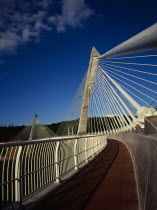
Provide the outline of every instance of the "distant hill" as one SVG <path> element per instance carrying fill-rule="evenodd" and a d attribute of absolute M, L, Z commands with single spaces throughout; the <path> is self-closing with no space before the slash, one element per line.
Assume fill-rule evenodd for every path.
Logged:
<path fill-rule="evenodd" d="M 4 142 L 11 141 L 20 131 L 21 133 L 21 129 L 22 131 L 25 127 L 24 125 L 20 126 L 12 126 L 14 125 L 10 126 L 10 124 L 8 127 L 4 126 L 0 126 L 0 142 Z"/>
<path fill-rule="evenodd" d="M 6 142 L 14 140 L 15 137 L 27 127 L 27 126 L 24 125 L 20 126 L 16 126 L 10 125 L 8 126 L 0 126 L 0 142 Z M 58 128 L 60 124 L 61 123 L 54 123 L 46 126 L 48 127 L 55 133 L 56 133 Z"/>
<path fill-rule="evenodd" d="M 35 130 L 34 134 L 33 139 L 39 139 L 53 137 L 56 135 L 58 136 L 75 135 L 77 134 L 79 119 L 75 119 L 75 120 L 59 122 L 60 123 L 54 123 L 47 125 L 38 124 Z M 31 126 L 17 126 L 9 125 L 8 127 L 4 126 L 0 126 L 0 142 L 17 141 L 26 141 L 29 139 L 31 128 Z M 110 116 L 112 115 L 102 118 L 98 117 L 88 118 L 88 122 L 87 133 L 99 132 L 101 131 L 108 130 L 108 127 L 105 126 L 109 126 L 111 131 L 116 125 L 116 129 L 117 128 L 121 127 L 121 123 L 119 123 L 120 119 L 118 116 Z M 127 122 L 128 122 L 127 117 L 123 116 Z M 94 127 L 89 125 L 91 124 L 95 126 Z M 131 120 L 130 116 L 128 116 L 130 119 Z M 116 124 L 113 122 L 117 122 Z M 123 122 L 122 118 L 121 119 Z"/>

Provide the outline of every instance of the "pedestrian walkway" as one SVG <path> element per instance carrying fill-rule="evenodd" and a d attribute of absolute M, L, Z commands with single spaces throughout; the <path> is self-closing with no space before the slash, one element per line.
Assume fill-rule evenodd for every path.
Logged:
<path fill-rule="evenodd" d="M 31 209 L 50 209 L 57 210 L 61 209 L 68 210 L 83 210 L 81 209 L 90 210 L 102 210 L 100 209 L 109 210 L 138 210 L 138 201 L 137 197 L 135 177 L 134 173 L 133 164 L 129 153 L 126 147 L 123 143 L 110 139 L 106 148 L 92 161 L 83 169 L 78 173 L 67 183 L 62 186 L 56 191 L 50 194 L 43 200 Z"/>

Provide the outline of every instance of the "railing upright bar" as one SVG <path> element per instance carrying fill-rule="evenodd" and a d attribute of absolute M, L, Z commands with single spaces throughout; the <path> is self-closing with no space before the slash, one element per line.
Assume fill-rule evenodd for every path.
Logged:
<path fill-rule="evenodd" d="M 38 145 L 35 146 L 34 144 L 35 148 L 34 155 L 34 160 L 33 167 L 34 165 L 34 170 L 38 169 L 37 168 L 36 166 L 38 165 L 36 165 L 37 159 L 37 153 Z M 33 189 L 36 190 L 37 188 L 37 179 L 38 181 L 37 176 L 37 172 L 35 172 L 34 175 L 34 185 Z"/>
<path fill-rule="evenodd" d="M 22 146 L 19 146 L 18 149 L 16 158 L 15 167 L 15 178 L 19 179 L 15 181 L 15 201 L 20 202 L 20 196 L 21 198 L 20 191 L 20 159 L 22 148 Z"/>
<path fill-rule="evenodd" d="M 54 145 L 52 144 L 50 144 L 50 152 L 51 150 L 50 155 L 50 161 L 53 162 L 54 162 L 54 155 L 53 157 L 54 151 Z M 50 181 L 54 180 L 53 179 L 53 172 L 54 164 L 51 168 L 50 166 Z"/>
<path fill-rule="evenodd" d="M 28 159 L 27 164 L 27 173 L 31 172 L 30 171 L 30 162 L 31 154 L 30 156 L 31 150 L 32 145 L 29 145 L 28 148 L 28 152 L 27 155 L 28 157 L 27 161 Z M 28 188 L 28 194 L 32 193 L 31 192 L 30 188 L 31 186 L 30 187 L 31 182 L 30 179 L 30 175 L 27 176 L 28 180 L 28 184 L 27 182 Z"/>
<path fill-rule="evenodd" d="M 46 167 L 49 163 L 49 146 L 47 142 L 46 145 Z M 49 181 L 49 168 L 46 168 L 45 172 L 46 174 L 46 185 Z"/>
<path fill-rule="evenodd" d="M 8 148 L 5 148 L 6 150 L 4 157 L 3 165 L 2 170 L 2 183 L 5 182 L 5 176 L 4 178 L 5 172 L 5 164 L 8 150 Z M 2 189 L 2 205 L 4 205 L 5 197 L 5 193 L 4 195 L 5 190 L 5 186 L 3 184 Z"/>
<path fill-rule="evenodd" d="M 21 160 L 20 158 L 21 168 L 21 186 L 22 184 L 21 189 L 21 199 L 23 199 L 23 197 L 25 194 L 25 187 L 26 189 L 25 181 L 26 177 L 22 177 L 23 173 L 24 175 L 25 167 L 25 163 L 24 165 L 25 161 L 24 160 L 25 158 L 27 147 L 28 146 L 24 145 L 22 147 Z"/>
<path fill-rule="evenodd" d="M 50 163 L 50 159 L 49 154 L 50 151 L 49 150 L 49 143 L 47 143 L 47 147 L 46 152 L 47 152 L 46 165 L 47 167 Z M 47 178 L 47 183 L 49 183 L 49 176 L 50 168 L 49 166 L 46 170 Z"/>
<path fill-rule="evenodd" d="M 34 145 L 31 145 L 31 148 L 30 155 L 31 153 L 30 157 L 31 155 L 30 160 L 30 168 L 32 172 L 33 170 L 33 162 L 35 157 L 34 156 L 34 149 L 35 149 Z M 30 190 L 32 193 L 34 189 L 33 186 L 34 182 L 33 184 L 33 178 L 34 174 L 31 174 L 30 177 L 30 183 L 31 181 L 30 185 L 31 184 Z"/>
<path fill-rule="evenodd" d="M 75 139 L 74 148 L 74 159 L 75 169 L 78 169 L 78 157 L 76 156 L 78 156 L 77 152 L 78 154 L 77 149 L 77 147 L 78 139 Z"/>
<path fill-rule="evenodd" d="M 39 144 L 39 147 L 37 151 L 37 162 L 36 160 L 37 164 L 37 169 L 39 169 L 41 167 L 40 162 L 40 154 L 39 156 L 40 153 L 42 144 Z M 37 190 L 41 185 L 41 177 L 39 173 L 41 172 L 37 171 Z"/>
<path fill-rule="evenodd" d="M 22 206 L 22 203 L 23 199 L 22 201 L 23 197 L 23 185 L 22 170 L 22 162 L 23 164 L 22 159 L 23 158 L 22 154 L 24 151 L 24 146 L 22 146 L 20 157 L 19 167 L 20 167 L 19 171 L 20 175 L 19 173 L 19 178 L 20 190 L 19 188 L 20 192 L 20 206 Z"/>
<path fill-rule="evenodd" d="M 5 181 L 9 181 L 9 174 L 10 166 L 10 162 L 12 151 L 13 148 L 11 146 L 11 149 L 8 155 L 7 168 L 7 172 L 6 176 L 7 180 Z M 9 201 L 9 184 L 7 184 L 7 201 Z"/>
<path fill-rule="evenodd" d="M 59 166 L 60 168 L 59 157 L 59 151 L 60 141 L 57 141 L 55 151 L 55 172 L 56 176 L 55 179 L 55 183 L 60 183 L 60 173 Z"/>
<path fill-rule="evenodd" d="M 12 158 L 13 162 L 12 160 L 11 170 L 10 168 L 11 173 L 11 177 L 12 181 L 14 178 L 14 174 L 15 176 L 14 171 L 14 166 L 16 151 L 17 147 L 13 147 L 14 149 L 13 150 L 14 152 Z M 15 196 L 14 193 L 15 195 L 14 190 L 15 183 L 13 182 L 11 182 L 11 199 L 12 203 L 15 199 L 14 198 Z"/>
<path fill-rule="evenodd" d="M 42 167 L 44 167 L 46 164 L 46 157 L 47 153 L 46 149 L 47 145 L 45 145 L 48 143 L 45 143 L 44 145 L 43 143 L 43 148 L 42 155 L 43 153 L 42 162 Z M 45 172 L 46 172 L 46 168 L 43 168 L 42 170 L 42 185 L 43 187 L 46 183 L 46 179 L 47 175 Z"/>

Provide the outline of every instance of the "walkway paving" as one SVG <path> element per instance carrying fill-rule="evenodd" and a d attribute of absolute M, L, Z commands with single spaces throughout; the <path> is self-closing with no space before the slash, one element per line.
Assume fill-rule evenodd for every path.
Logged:
<path fill-rule="evenodd" d="M 68 210 L 83 210 L 81 209 L 90 210 L 103 210 L 138 210 L 138 203 L 134 173 L 132 161 L 129 153 L 126 147 L 123 143 L 113 140 L 108 140 L 108 144 L 104 151 L 92 161 L 88 165 L 87 167 L 83 169 L 71 179 L 71 181 L 65 184 L 59 189 L 55 192 L 52 193 L 34 207 L 31 209 L 50 209 L 57 210 L 61 209 Z"/>

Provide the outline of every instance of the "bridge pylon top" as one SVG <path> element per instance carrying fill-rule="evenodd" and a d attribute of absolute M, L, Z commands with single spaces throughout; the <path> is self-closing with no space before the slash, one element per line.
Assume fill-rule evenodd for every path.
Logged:
<path fill-rule="evenodd" d="M 91 52 L 91 57 L 99 57 L 100 55 L 100 54 L 94 46 L 93 45 Z"/>

